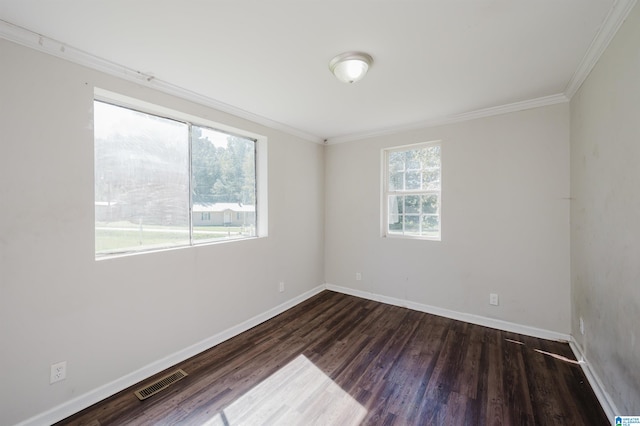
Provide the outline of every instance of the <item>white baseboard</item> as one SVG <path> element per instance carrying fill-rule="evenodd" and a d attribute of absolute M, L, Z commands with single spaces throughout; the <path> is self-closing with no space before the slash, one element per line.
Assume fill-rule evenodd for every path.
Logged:
<path fill-rule="evenodd" d="M 377 294 L 329 284 L 325 284 L 326 289 L 350 295 L 397 306 L 404 307 L 414 310 L 470 323 L 501 330 L 549 340 L 568 342 L 572 339 L 570 335 L 553 331 L 538 328 L 472 314 L 459 312 L 438 307 L 414 302 L 407 300 L 390 297 Z"/>
<path fill-rule="evenodd" d="M 15 426 L 39 426 L 45 424 L 53 424 L 113 395 L 153 375 L 217 345 L 291 308 L 326 289 L 337 292 L 401 307 L 488 327 L 544 339 L 563 341 L 568 342 L 576 358 L 584 362 L 580 363 L 587 379 L 607 415 L 611 420 L 618 411 L 611 399 L 604 389 L 601 381 L 586 361 L 582 349 L 570 335 L 472 314 L 464 313 L 401 299 L 330 284 L 325 284 L 316 287 L 273 308 L 248 320 L 137 370 L 131 373 L 20 423 Z"/>
<path fill-rule="evenodd" d="M 620 413 L 609 395 L 605 390 L 601 380 L 591 367 L 581 347 L 571 335 L 556 332 L 485 317 L 450 310 L 377 294 L 329 284 L 325 284 L 326 289 L 354 296 L 402 307 L 488 327 L 544 339 L 563 341 L 568 342 L 588 381 L 611 424 L 615 426 L 614 417 Z"/>
<path fill-rule="evenodd" d="M 19 423 L 15 426 L 40 426 L 46 424 L 52 424 L 64 419 L 129 387 L 145 379 L 225 341 L 251 328 L 276 316 L 324 290 L 326 286 L 320 285 L 269 310 L 186 348 L 154 362 L 114 381 L 97 388 L 51 409 Z"/>
<path fill-rule="evenodd" d="M 577 341 L 573 338 L 569 341 L 569 345 L 577 360 L 581 361 L 580 365 L 590 385 L 612 425 L 615 425 L 614 420 L 615 416 L 620 413 L 615 404 L 607 392 L 606 392 L 603 384 L 596 372 L 592 369 L 590 364 L 584 353 L 583 349 Z"/>

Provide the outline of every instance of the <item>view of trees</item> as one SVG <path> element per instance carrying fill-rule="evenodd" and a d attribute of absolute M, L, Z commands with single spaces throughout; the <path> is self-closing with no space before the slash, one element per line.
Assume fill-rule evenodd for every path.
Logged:
<path fill-rule="evenodd" d="M 241 203 L 245 205 L 255 205 L 255 141 L 206 128 L 188 124 L 100 102 L 95 102 L 95 186 L 96 220 L 102 222 L 118 222 L 127 221 L 135 224 L 181 226 L 189 226 L 189 189 L 190 185 L 189 166 L 189 127 L 191 127 L 191 142 L 192 200 L 193 204 L 228 203 Z"/>
<path fill-rule="evenodd" d="M 439 209 L 440 205 L 439 199 L 441 180 L 441 154 L 440 145 L 431 145 L 418 148 L 407 149 L 389 152 L 387 160 L 387 167 L 388 179 L 387 183 L 388 199 L 387 213 L 388 227 L 388 232 L 409 235 L 438 236 L 440 227 Z"/>
<path fill-rule="evenodd" d="M 206 136 L 213 130 L 192 126 L 192 148 L 193 202 L 198 204 L 225 202 L 255 205 L 255 142 L 248 139 L 225 134 L 226 146 L 218 146 Z"/>

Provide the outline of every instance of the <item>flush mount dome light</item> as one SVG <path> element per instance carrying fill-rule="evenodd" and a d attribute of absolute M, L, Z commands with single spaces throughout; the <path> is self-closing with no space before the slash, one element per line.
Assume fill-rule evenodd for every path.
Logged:
<path fill-rule="evenodd" d="M 341 81 L 347 83 L 353 83 L 362 79 L 367 72 L 373 61 L 372 57 L 366 53 L 356 52 L 347 52 L 336 56 L 329 62 L 329 68 L 334 75 Z"/>

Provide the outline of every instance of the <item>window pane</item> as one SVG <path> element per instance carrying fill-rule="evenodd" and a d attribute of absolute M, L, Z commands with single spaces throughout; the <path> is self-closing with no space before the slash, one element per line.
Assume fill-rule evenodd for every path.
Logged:
<path fill-rule="evenodd" d="M 120 251 L 134 251 L 189 244 L 189 157 L 188 128 L 186 124 L 163 118 L 146 114 L 100 102 L 94 102 L 95 162 L 95 220 L 96 254 Z"/>
<path fill-rule="evenodd" d="M 417 195 L 413 196 L 406 196 L 405 199 L 405 212 L 408 213 L 419 213 L 420 211 L 420 201 L 421 197 Z"/>
<path fill-rule="evenodd" d="M 192 126 L 192 141 L 193 205 L 194 225 L 193 232 L 194 240 L 201 241 L 219 239 L 231 239 L 244 238 L 256 235 L 256 188 L 255 165 L 255 141 L 208 128 L 196 126 Z M 209 219 L 208 221 L 197 220 L 201 212 L 207 212 Z"/>
<path fill-rule="evenodd" d="M 439 216 L 431 215 L 422 215 L 422 235 L 429 236 L 435 236 L 439 235 L 440 229 Z"/>
<path fill-rule="evenodd" d="M 426 213 L 433 214 L 438 213 L 438 207 L 439 209 L 438 200 L 438 196 L 434 194 L 430 195 L 422 196 L 422 213 Z"/>
<path fill-rule="evenodd" d="M 403 228 L 403 212 L 404 196 L 388 196 L 388 232 L 402 232 Z"/>
<path fill-rule="evenodd" d="M 441 167 L 441 145 L 432 143 L 425 143 L 385 152 L 386 163 L 384 173 L 389 177 L 384 188 L 388 199 L 386 208 L 387 226 L 386 233 L 411 237 L 427 237 L 431 239 L 440 239 L 440 215 Z"/>
<path fill-rule="evenodd" d="M 388 202 L 389 222 L 391 223 L 394 218 L 398 215 L 403 213 L 403 196 L 389 196 Z"/>
<path fill-rule="evenodd" d="M 391 152 L 389 155 L 389 171 L 392 172 L 404 171 L 404 166 L 405 156 L 404 152 Z"/>
<path fill-rule="evenodd" d="M 405 173 L 401 172 L 390 173 L 389 186 L 389 190 L 403 190 L 404 188 L 404 174 Z"/>
<path fill-rule="evenodd" d="M 440 169 L 426 169 L 422 174 L 422 190 L 436 190 L 440 189 Z"/>
<path fill-rule="evenodd" d="M 403 226 L 404 216 L 402 215 L 397 215 L 393 218 L 390 218 L 389 221 L 388 227 L 388 231 L 392 233 L 402 233 L 403 231 Z"/>
<path fill-rule="evenodd" d="M 441 148 L 438 144 L 434 146 L 430 146 L 425 148 L 426 156 L 425 154 L 426 160 L 424 166 L 426 168 L 439 168 L 441 164 Z"/>
<path fill-rule="evenodd" d="M 410 171 L 406 172 L 406 189 L 409 190 L 420 189 L 421 187 L 421 172 L 419 171 Z"/>
<path fill-rule="evenodd" d="M 420 215 L 405 215 L 405 233 L 414 234 L 419 234 L 420 228 Z"/>
<path fill-rule="evenodd" d="M 417 150 L 419 151 L 411 151 L 407 152 L 407 159 L 406 166 L 407 170 L 415 170 L 419 171 L 422 168 L 421 165 L 422 150 Z"/>

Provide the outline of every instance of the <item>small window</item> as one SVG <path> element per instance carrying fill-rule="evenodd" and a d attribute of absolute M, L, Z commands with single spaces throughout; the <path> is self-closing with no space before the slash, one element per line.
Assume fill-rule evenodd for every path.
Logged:
<path fill-rule="evenodd" d="M 441 147 L 440 143 L 431 142 L 383 150 L 383 236 L 394 236 L 435 240 L 441 240 Z"/>
<path fill-rule="evenodd" d="M 95 256 L 145 251 L 257 236 L 256 140 L 203 125 L 153 114 L 96 100 L 94 104 L 95 202 Z M 228 212 L 237 212 L 238 220 L 226 222 Z"/>

